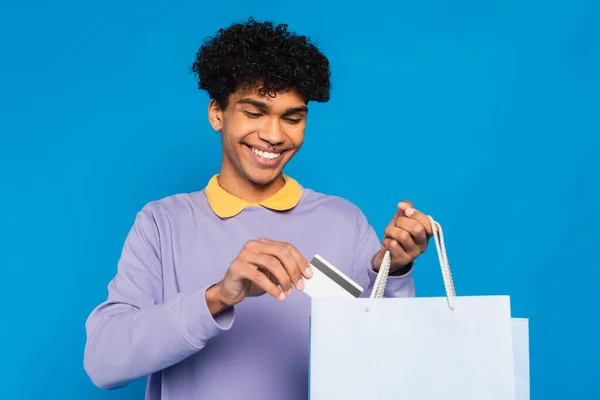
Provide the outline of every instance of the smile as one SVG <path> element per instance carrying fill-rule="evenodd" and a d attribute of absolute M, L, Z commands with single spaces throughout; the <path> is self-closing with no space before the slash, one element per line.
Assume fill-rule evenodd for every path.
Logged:
<path fill-rule="evenodd" d="M 278 158 L 281 154 L 281 153 L 266 152 L 253 148 L 252 148 L 252 152 L 261 158 L 267 160 L 273 160 Z"/>

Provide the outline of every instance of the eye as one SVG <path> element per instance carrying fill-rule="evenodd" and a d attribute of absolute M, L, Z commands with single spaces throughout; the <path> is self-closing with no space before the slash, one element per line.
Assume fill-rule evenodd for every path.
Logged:
<path fill-rule="evenodd" d="M 296 124 L 300 122 L 302 120 L 300 119 L 288 118 L 284 118 L 286 121 L 292 124 Z"/>
<path fill-rule="evenodd" d="M 247 117 L 252 118 L 258 118 L 262 115 L 258 113 L 253 113 L 248 111 L 244 111 L 244 113 Z"/>

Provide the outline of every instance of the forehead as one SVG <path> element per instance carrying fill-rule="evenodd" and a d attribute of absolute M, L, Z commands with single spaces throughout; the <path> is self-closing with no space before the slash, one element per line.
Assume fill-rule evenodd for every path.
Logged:
<path fill-rule="evenodd" d="M 275 110 L 280 109 L 287 109 L 291 107 L 297 107 L 306 106 L 306 103 L 302 97 L 298 92 L 291 90 L 274 94 L 261 94 L 258 88 L 249 89 L 239 90 L 230 96 L 229 103 L 234 106 L 237 106 L 241 100 L 249 99 L 263 103 L 271 109 Z"/>

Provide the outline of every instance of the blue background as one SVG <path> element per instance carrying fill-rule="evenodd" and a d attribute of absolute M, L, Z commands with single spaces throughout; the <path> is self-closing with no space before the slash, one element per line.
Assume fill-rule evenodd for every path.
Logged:
<path fill-rule="evenodd" d="M 0 346 L 2 399 L 143 399 L 144 381 L 107 393 L 92 386 L 82 367 L 86 315 L 104 298 L 126 235 L 138 210 L 149 201 L 175 193 L 201 189 L 220 166 L 220 145 L 206 118 L 207 99 L 188 70 L 201 40 L 221 27 L 249 16 L 289 23 L 292 29 L 313 37 L 330 58 L 333 70 L 333 98 L 328 104 L 312 104 L 305 146 L 286 171 L 307 187 L 348 198 L 360 206 L 380 233 L 400 200 L 406 198 L 442 223 L 458 295 L 511 294 L 513 315 L 530 318 L 532 399 L 600 399 L 600 354 L 597 329 L 600 276 L 597 250 L 599 187 L 600 2 L 592 0 L 549 1 L 374 1 L 351 3 L 328 1 L 284 2 L 258 1 L 250 2 L 129 1 L 125 2 L 28 1 L 1 3 L 0 124 L 0 247 L 4 304 Z M 443 296 L 443 285 L 433 245 L 415 271 L 419 296 Z"/>

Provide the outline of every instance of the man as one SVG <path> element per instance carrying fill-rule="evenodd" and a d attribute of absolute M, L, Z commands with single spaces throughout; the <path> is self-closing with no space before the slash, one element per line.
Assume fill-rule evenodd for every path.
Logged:
<path fill-rule="evenodd" d="M 192 68 L 199 78 L 199 87 L 209 93 L 208 120 L 222 138 L 222 168 L 201 191 L 175 195 L 147 204 L 138 214 L 124 245 L 115 278 L 109 283 L 107 300 L 94 310 L 87 321 L 87 341 L 84 360 L 85 369 L 95 384 L 106 389 L 121 387 L 138 378 L 149 376 L 146 399 L 307 399 L 308 375 L 310 297 L 300 292 L 313 273 L 307 260 L 318 253 L 362 286 L 368 296 L 386 248 L 392 252 L 392 267 L 385 294 L 388 298 L 414 296 L 412 273 L 413 261 L 425 250 L 432 231 L 427 217 L 406 202 L 400 203 L 384 233 L 382 244 L 360 209 L 343 199 L 314 192 L 282 173 L 284 167 L 303 145 L 309 101 L 327 102 L 330 90 L 329 60 L 303 36 L 289 33 L 286 26 L 249 20 L 220 31 L 200 48 Z"/>

